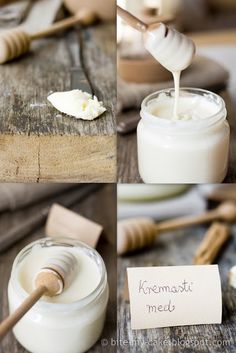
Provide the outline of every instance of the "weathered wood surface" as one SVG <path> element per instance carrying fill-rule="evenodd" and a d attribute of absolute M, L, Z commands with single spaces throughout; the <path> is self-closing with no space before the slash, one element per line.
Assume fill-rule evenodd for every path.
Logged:
<path fill-rule="evenodd" d="M 116 337 L 116 250 L 115 246 L 116 222 L 116 189 L 114 185 L 105 185 L 72 208 L 75 211 L 103 225 L 104 231 L 98 244 L 97 249 L 105 261 L 108 273 L 108 278 L 110 290 L 110 296 L 105 327 L 101 338 L 111 339 Z M 0 317 L 1 319 L 8 314 L 7 289 L 11 267 L 14 259 L 18 252 L 26 245 L 31 242 L 44 236 L 44 227 L 42 227 L 23 240 L 15 244 L 11 249 L 0 255 Z M 0 215 L 0 236 L 10 229 L 18 224 L 27 217 L 31 217 L 43 207 L 45 206 L 45 201 L 12 213 L 6 212 Z M 26 353 L 28 352 L 19 345 L 11 332 L 4 339 L 0 345 L 0 353 Z M 99 339 L 97 344 L 89 351 L 92 353 L 100 353 L 104 352 Z M 111 353 L 116 353 L 116 348 L 108 345 L 106 352 Z M 50 203 L 54 200 L 51 198 Z"/>
<path fill-rule="evenodd" d="M 116 88 L 116 63 L 115 24 L 101 24 L 90 28 L 74 30 L 60 36 L 33 43 L 31 52 L 19 59 L 7 64 L 0 66 L 0 142 L 1 146 L 7 145 L 7 149 L 0 149 L 0 180 L 8 181 L 64 181 L 87 182 L 92 181 L 111 182 L 116 180 L 116 135 L 115 112 Z M 99 118 L 92 121 L 83 121 L 61 114 L 53 108 L 47 100 L 48 94 L 53 91 L 60 91 L 80 88 L 85 78 L 80 76 L 82 69 L 89 79 L 93 93 L 105 104 L 107 111 Z M 38 156 L 44 149 L 49 159 L 41 160 L 40 167 L 36 167 Z M 16 164 L 20 165 L 21 173 L 16 173 Z M 27 160 L 26 164 L 21 166 L 21 159 Z"/>
<path fill-rule="evenodd" d="M 118 181 L 122 183 L 142 183 L 142 180 L 140 176 L 138 171 L 137 152 L 137 142 L 136 133 L 132 133 L 127 135 L 122 135 L 118 134 L 117 138 L 118 150 L 117 154 L 118 166 Z M 230 98 L 229 94 L 226 92 L 222 92 L 221 95 L 225 101 L 228 114 L 227 118 L 229 122 L 231 130 L 230 151 L 229 162 L 229 166 L 228 173 L 224 181 L 226 183 L 236 183 L 236 113 L 233 108 Z M 134 110 L 129 112 L 130 116 L 139 114 L 139 111 Z M 124 120 L 127 115 L 123 114 L 122 116 L 118 117 L 118 123 L 120 119 Z"/>
<path fill-rule="evenodd" d="M 105 141 L 97 136 L 80 136 L 54 136 L 53 138 L 50 136 L 18 136 L 13 138 L 9 135 L 0 135 L 0 180 L 8 182 L 83 182 L 113 182 L 116 178 L 116 162 L 114 156 L 116 145 L 115 140 L 113 136 L 107 136 Z M 106 158 L 103 157 L 106 153 Z"/>
<path fill-rule="evenodd" d="M 200 325 L 141 330 L 131 330 L 130 323 L 130 312 L 129 303 L 124 301 L 123 296 L 123 292 L 126 268 L 136 266 L 157 266 L 190 265 L 193 263 L 193 257 L 204 235 L 207 228 L 198 226 L 194 228 L 186 230 L 181 230 L 166 234 L 162 237 L 158 238 L 155 244 L 151 249 L 140 252 L 131 256 L 126 256 L 118 260 L 118 321 L 119 325 L 118 332 L 118 339 L 120 343 L 118 351 L 120 353 L 181 353 L 236 353 L 236 291 L 227 285 L 227 276 L 229 268 L 236 264 L 235 250 L 236 238 L 236 229 L 234 225 L 231 240 L 227 243 L 218 259 L 222 283 L 223 293 L 223 322 L 219 325 Z M 212 300 L 206 296 L 206 300 Z"/>
<path fill-rule="evenodd" d="M 117 134 L 117 147 L 118 145 L 117 154 L 118 181 L 120 183 L 142 183 L 142 180 L 139 174 L 138 168 L 137 149 L 137 136 L 135 131 L 131 133 L 126 135 Z M 133 110 L 129 112 L 129 116 L 131 117 L 139 114 L 139 111 Z M 119 119 L 124 120 L 127 115 L 125 113 L 117 117 L 119 124 Z"/>

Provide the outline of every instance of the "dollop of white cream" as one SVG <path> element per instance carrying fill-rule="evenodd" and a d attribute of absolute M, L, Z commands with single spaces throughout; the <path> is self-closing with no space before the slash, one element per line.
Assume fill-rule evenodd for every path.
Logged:
<path fill-rule="evenodd" d="M 96 118 L 102 114 L 106 111 L 106 109 L 101 101 L 98 101 L 97 97 L 90 94 L 77 89 L 63 92 L 55 92 L 51 94 L 47 97 L 48 101 L 58 110 L 63 113 L 74 117 L 78 119 L 88 120 L 92 120 Z"/>

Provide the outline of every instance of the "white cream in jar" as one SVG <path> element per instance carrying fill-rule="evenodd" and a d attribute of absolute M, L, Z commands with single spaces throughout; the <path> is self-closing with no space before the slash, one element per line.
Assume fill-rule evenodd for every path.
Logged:
<path fill-rule="evenodd" d="M 77 262 L 76 271 L 73 275 L 73 279 L 68 287 L 64 289 L 63 293 L 54 297 L 50 297 L 44 296 L 17 324 L 13 330 L 16 339 L 21 343 L 24 348 L 33 353 L 81 353 L 87 351 L 90 347 L 94 345 L 100 336 L 104 325 L 106 310 L 108 299 L 108 288 L 106 271 L 104 263 L 99 254 L 93 249 L 80 242 L 72 240 L 67 240 L 59 242 L 49 239 L 43 239 L 31 244 L 25 248 L 19 253 L 14 262 L 8 288 L 9 307 L 12 314 L 16 309 L 33 289 L 34 279 L 39 270 L 48 258 L 51 258 L 65 249 L 73 254 Z"/>
<path fill-rule="evenodd" d="M 224 101 L 220 96 L 204 90 L 190 89 L 180 89 L 178 120 L 173 116 L 174 96 L 174 90 L 170 89 L 157 92 L 149 96 L 143 101 L 141 109 L 141 118 L 137 130 L 139 171 L 142 178 L 145 183 L 217 183 L 222 182 L 227 172 L 228 155 L 229 145 L 229 126 L 226 120 L 226 111 Z"/>

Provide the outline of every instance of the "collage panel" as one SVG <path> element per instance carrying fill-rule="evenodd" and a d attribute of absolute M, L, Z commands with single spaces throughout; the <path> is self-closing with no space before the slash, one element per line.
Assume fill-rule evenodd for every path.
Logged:
<path fill-rule="evenodd" d="M 0 103 L 1 111 L 0 132 L 0 180 L 7 182 L 116 182 L 116 125 L 115 121 L 116 87 L 116 23 L 115 0 L 103 1 L 89 1 L 33 0 L 17 1 L 5 0 L 0 10 L 1 51 L 0 62 Z"/>
<path fill-rule="evenodd" d="M 236 188 L 235 184 L 194 185 L 165 185 L 119 184 L 118 189 L 118 225 L 117 229 L 118 273 L 118 345 L 117 353 L 157 353 L 175 352 L 184 353 L 191 352 L 235 352 L 235 259 L 235 214 Z"/>
<path fill-rule="evenodd" d="M 169 184 L 182 183 L 192 184 L 201 183 L 232 183 L 236 182 L 235 165 L 235 73 L 234 67 L 235 57 L 235 5 L 233 1 L 208 1 L 176 0 L 172 1 L 118 0 L 117 45 L 118 60 L 117 65 L 117 100 L 118 114 L 117 121 L 118 155 L 118 182 L 123 183 Z"/>
<path fill-rule="evenodd" d="M 32 301 L 25 315 L 19 320 L 15 317 L 15 325 L 11 334 L 12 321 L 6 321 L 0 324 L 0 353 L 53 352 L 103 352 L 101 342 L 116 338 L 116 186 L 111 184 L 18 184 L 0 184 L 1 199 L 0 204 L 0 311 L 2 319 L 7 317 L 9 313 L 13 314 L 22 302 L 30 295 L 32 299 L 32 293 L 43 288 L 36 300 L 42 299 L 32 307 Z M 109 352 L 116 352 L 116 348 L 111 347 Z"/>

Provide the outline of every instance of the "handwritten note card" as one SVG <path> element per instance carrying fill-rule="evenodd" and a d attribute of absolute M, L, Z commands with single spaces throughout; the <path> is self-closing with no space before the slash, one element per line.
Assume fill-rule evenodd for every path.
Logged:
<path fill-rule="evenodd" d="M 130 303 L 131 317 L 131 329 L 141 329 L 187 325 L 200 324 L 221 323 L 222 317 L 222 304 L 221 285 L 218 265 L 210 265 L 198 266 L 193 266 L 150 267 L 127 268 Z"/>

